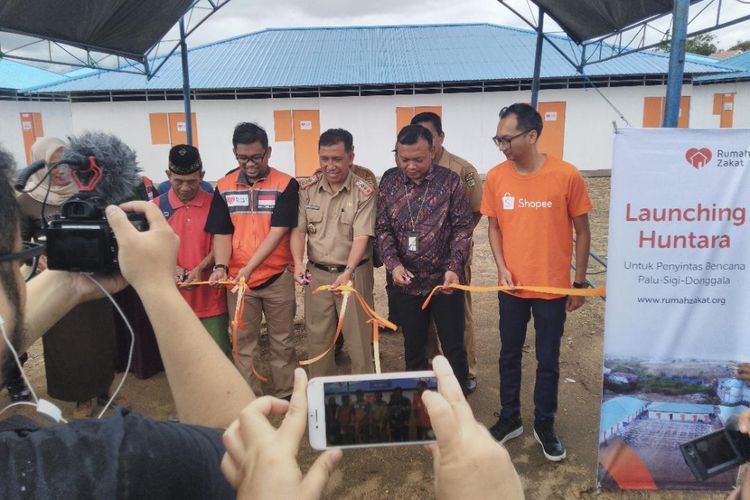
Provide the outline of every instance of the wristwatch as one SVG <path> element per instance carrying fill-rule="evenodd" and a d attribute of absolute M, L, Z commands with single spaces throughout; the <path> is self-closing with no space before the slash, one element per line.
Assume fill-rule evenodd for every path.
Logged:
<path fill-rule="evenodd" d="M 226 272 L 224 273 L 228 273 L 228 266 L 223 264 L 216 264 L 212 267 L 212 271 L 215 271 L 219 269 L 222 269 Z"/>
<path fill-rule="evenodd" d="M 576 289 L 580 289 L 587 288 L 590 286 L 589 283 L 585 282 L 575 282 L 575 281 L 572 283 L 572 287 Z"/>

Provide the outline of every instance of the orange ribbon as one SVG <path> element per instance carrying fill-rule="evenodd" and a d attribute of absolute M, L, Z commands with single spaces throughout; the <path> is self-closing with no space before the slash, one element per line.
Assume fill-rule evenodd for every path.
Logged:
<path fill-rule="evenodd" d="M 427 308 L 433 296 L 437 291 L 449 288 L 472 292 L 521 291 L 519 290 L 542 293 L 561 295 L 568 295 L 588 297 L 605 296 L 607 291 L 603 288 L 567 288 L 540 286 L 527 286 L 521 285 L 512 287 L 510 286 L 477 286 L 457 284 L 452 284 L 447 287 L 440 285 L 434 287 L 424 302 L 421 307 L 423 310 Z"/>
<path fill-rule="evenodd" d="M 398 327 L 386 319 L 382 318 L 374 309 L 370 307 L 357 290 L 349 284 L 342 285 L 333 290 L 331 285 L 321 285 L 311 293 L 315 294 L 325 291 L 335 291 L 344 293 L 344 299 L 335 334 L 332 341 L 325 351 L 315 357 L 299 361 L 300 366 L 309 365 L 318 361 L 327 355 L 334 347 L 338 338 L 342 331 L 345 315 L 346 303 L 350 294 L 354 295 L 366 314 L 370 319 L 366 322 L 371 324 L 373 331 L 372 336 L 375 366 L 376 373 L 381 373 L 378 326 L 381 325 L 395 331 Z"/>
<path fill-rule="evenodd" d="M 243 364 L 239 356 L 238 347 L 238 330 L 244 326 L 242 319 L 245 305 L 244 296 L 248 288 L 247 284 L 243 277 L 237 282 L 226 280 L 218 281 L 213 283 L 206 281 L 190 283 L 189 286 L 200 285 L 224 285 L 230 288 L 230 293 L 237 293 L 238 297 L 236 303 L 233 320 L 231 322 L 232 354 L 236 364 L 242 366 Z M 251 370 L 257 379 L 263 382 L 267 382 L 268 378 L 264 376 L 256 370 L 251 355 L 250 366 Z"/>

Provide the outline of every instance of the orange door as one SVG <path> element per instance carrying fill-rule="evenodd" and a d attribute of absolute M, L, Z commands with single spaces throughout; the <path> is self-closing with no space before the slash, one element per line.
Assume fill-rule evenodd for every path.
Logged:
<path fill-rule="evenodd" d="M 680 105 L 678 121 L 678 128 L 689 128 L 690 105 L 691 97 L 689 96 L 682 96 L 680 100 Z"/>
<path fill-rule="evenodd" d="M 565 119 L 566 107 L 566 102 L 539 102 L 538 109 L 543 121 L 543 130 L 538 143 L 539 152 L 545 153 L 557 158 L 563 158 L 564 148 Z"/>
<path fill-rule="evenodd" d="M 172 146 L 187 143 L 186 123 L 184 113 L 169 113 L 168 116 L 169 120 L 170 142 Z M 192 123 L 192 140 L 193 146 L 198 147 L 197 122 L 196 114 L 192 111 L 191 115 Z"/>
<path fill-rule="evenodd" d="M 33 145 L 37 138 L 45 136 L 42 123 L 42 117 L 41 113 L 25 113 L 21 112 L 20 117 L 21 127 L 27 164 L 31 164 L 31 146 Z"/>
<path fill-rule="evenodd" d="M 295 175 L 298 177 L 310 176 L 319 168 L 318 143 L 320 133 L 319 110 L 295 110 L 292 112 L 293 128 L 293 136 L 295 160 Z"/>
<path fill-rule="evenodd" d="M 410 124 L 411 119 L 414 115 L 414 107 L 396 107 L 396 136 L 402 128 Z"/>
<path fill-rule="evenodd" d="M 720 128 L 732 128 L 733 124 L 733 119 L 734 101 L 735 93 L 727 93 L 721 94 L 720 103 Z"/>
<path fill-rule="evenodd" d="M 402 128 L 410 124 L 412 118 L 417 114 L 424 112 L 432 112 L 442 117 L 442 106 L 419 106 L 415 107 L 396 107 L 396 134 L 398 134 Z"/>
<path fill-rule="evenodd" d="M 663 106 L 663 97 L 645 97 L 644 100 L 643 123 L 643 128 L 658 128 L 662 126 Z"/>
<path fill-rule="evenodd" d="M 665 97 L 644 97 L 643 128 L 659 128 L 663 126 L 666 101 Z M 690 105 L 691 96 L 681 96 L 677 128 L 689 128 Z"/>

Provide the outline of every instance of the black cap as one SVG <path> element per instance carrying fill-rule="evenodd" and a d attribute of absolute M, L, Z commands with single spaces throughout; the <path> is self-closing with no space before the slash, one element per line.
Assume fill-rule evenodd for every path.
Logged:
<path fill-rule="evenodd" d="M 171 148 L 169 155 L 169 170 L 174 173 L 180 175 L 188 175 L 202 170 L 202 163 L 198 149 L 190 145 L 181 144 Z"/>

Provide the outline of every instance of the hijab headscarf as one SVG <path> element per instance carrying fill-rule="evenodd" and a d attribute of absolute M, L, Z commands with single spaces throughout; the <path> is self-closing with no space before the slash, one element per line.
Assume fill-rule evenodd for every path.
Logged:
<path fill-rule="evenodd" d="M 39 186 L 27 193 L 35 200 L 43 203 L 46 195 L 46 204 L 53 206 L 59 206 L 78 192 L 78 188 L 71 180 L 65 186 L 57 186 L 51 182 L 51 174 L 47 175 L 49 169 L 45 168 L 34 173 L 29 179 L 27 183 L 27 190 Z M 52 137 L 45 137 L 37 140 L 31 147 L 31 156 L 32 162 L 43 160 L 49 165 L 51 159 L 54 154 L 66 146 L 65 142 L 58 138 Z M 46 194 L 49 186 L 49 195 Z"/>

